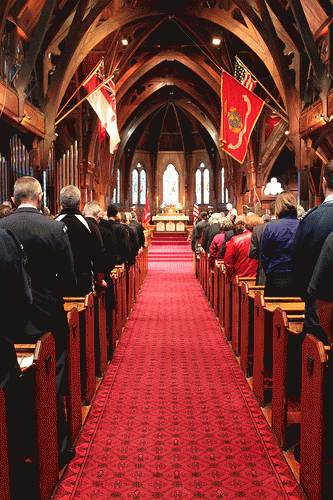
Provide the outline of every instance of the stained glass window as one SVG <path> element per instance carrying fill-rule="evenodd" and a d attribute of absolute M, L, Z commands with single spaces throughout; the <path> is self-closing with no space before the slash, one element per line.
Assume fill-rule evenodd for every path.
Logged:
<path fill-rule="evenodd" d="M 134 204 L 138 203 L 138 171 L 135 169 L 133 169 L 132 174 L 132 204 Z"/>
<path fill-rule="evenodd" d="M 140 204 L 142 204 L 144 205 L 146 201 L 146 174 L 145 170 L 141 170 L 140 173 Z"/>
<path fill-rule="evenodd" d="M 209 170 L 206 168 L 203 173 L 203 203 L 205 204 L 209 204 L 209 192 L 210 188 L 209 175 Z"/>
<path fill-rule="evenodd" d="M 163 174 L 163 203 L 167 205 L 177 205 L 179 202 L 179 175 L 173 164 L 169 164 L 165 170 Z"/>
<path fill-rule="evenodd" d="M 201 204 L 202 202 L 202 174 L 200 169 L 197 169 L 195 175 L 195 184 L 196 200 L 197 204 Z"/>
<path fill-rule="evenodd" d="M 120 204 L 120 169 L 118 169 L 117 172 L 117 204 Z"/>

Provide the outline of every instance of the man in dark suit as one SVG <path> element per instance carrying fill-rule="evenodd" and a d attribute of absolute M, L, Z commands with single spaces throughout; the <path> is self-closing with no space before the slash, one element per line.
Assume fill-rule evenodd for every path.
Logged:
<path fill-rule="evenodd" d="M 210 219 L 209 220 L 209 225 L 206 226 L 202 234 L 202 238 L 201 245 L 205 252 L 209 254 L 209 249 L 215 235 L 220 234 L 222 231 L 220 226 L 220 222 L 221 216 L 219 213 L 213 213 Z"/>
<path fill-rule="evenodd" d="M 132 250 L 129 238 L 127 229 L 124 225 L 120 223 L 120 215 L 118 209 L 115 205 L 111 203 L 108 207 L 107 212 L 108 221 L 103 218 L 100 219 L 100 225 L 112 231 L 115 237 L 117 246 L 116 253 L 117 261 L 117 265 L 124 263 L 132 263 Z"/>
<path fill-rule="evenodd" d="M 136 213 L 133 210 L 130 214 L 131 219 L 130 220 L 129 225 L 133 227 L 136 231 L 138 236 L 139 246 L 140 248 L 144 248 L 145 244 L 144 228 L 143 226 L 137 219 Z"/>
<path fill-rule="evenodd" d="M 292 261 L 293 267 L 293 281 L 295 285 L 297 294 L 305 301 L 305 310 L 303 330 L 303 335 L 310 333 L 321 340 L 327 343 L 327 337 L 320 324 L 317 312 L 315 298 L 308 289 L 312 276 L 315 267 L 324 243 L 327 237 L 333 230 L 333 160 L 330 160 L 324 167 L 322 188 L 325 199 L 322 204 L 306 213 L 300 220 L 295 236 Z"/>
<path fill-rule="evenodd" d="M 106 283 L 104 280 L 106 254 L 100 232 L 97 225 L 92 224 L 89 220 L 85 219 L 79 209 L 81 197 L 80 191 L 76 186 L 68 185 L 61 189 L 60 194 L 60 203 L 62 209 L 56 220 L 63 221 L 66 225 L 74 259 L 74 265 L 77 282 L 76 288 L 72 291 L 71 295 L 76 296 L 84 296 L 92 291 L 94 287 L 106 288 Z"/>
<path fill-rule="evenodd" d="M 67 296 L 67 291 L 76 283 L 74 271 L 74 264 L 66 227 L 64 224 L 43 216 L 40 211 L 43 195 L 40 183 L 32 177 L 22 177 L 15 182 L 13 201 L 18 208 L 14 213 L 0 220 L 0 228 L 9 229 L 23 245 L 27 256 L 27 271 L 31 279 L 33 302 L 29 310 L 29 315 L 23 326 L 22 331 L 10 330 L 10 340 L 19 343 L 35 343 L 45 332 L 51 332 L 54 338 L 56 346 L 56 369 L 57 389 L 59 462 L 61 465 L 67 462 L 73 457 L 75 452 L 67 439 L 67 427 L 63 403 L 63 395 L 65 391 L 63 380 L 68 332 L 68 326 L 67 317 L 63 307 L 63 296 Z"/>
<path fill-rule="evenodd" d="M 0 229 L 0 282 L 6 285 L 0 287 L 0 313 L 1 321 L 0 344 L 1 361 L 0 362 L 0 386 L 5 390 L 15 382 L 20 374 L 20 369 L 18 365 L 17 358 L 13 342 L 7 337 L 11 331 L 20 334 L 28 315 L 30 306 L 32 303 L 32 293 L 28 275 L 24 274 L 24 268 L 25 260 L 22 246 L 9 230 Z"/>

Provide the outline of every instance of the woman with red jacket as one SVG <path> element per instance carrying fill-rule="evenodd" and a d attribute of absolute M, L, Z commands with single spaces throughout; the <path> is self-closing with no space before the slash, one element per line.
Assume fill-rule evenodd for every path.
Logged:
<path fill-rule="evenodd" d="M 240 234 L 231 238 L 229 242 L 227 242 L 224 262 L 226 269 L 226 277 L 229 282 L 237 275 L 244 276 L 255 277 L 257 272 L 258 260 L 252 259 L 248 257 L 251 240 L 252 231 L 255 226 L 263 223 L 263 220 L 257 215 L 253 214 L 246 217 L 245 222 L 245 230 Z"/>

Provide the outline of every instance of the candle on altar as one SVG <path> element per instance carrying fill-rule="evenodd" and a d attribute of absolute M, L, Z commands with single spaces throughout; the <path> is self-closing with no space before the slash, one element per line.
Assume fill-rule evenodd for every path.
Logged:
<path fill-rule="evenodd" d="M 159 199 L 157 195 L 156 198 L 156 205 L 158 209 L 158 203 Z"/>
<path fill-rule="evenodd" d="M 185 196 L 183 196 L 183 207 L 185 207 Z"/>

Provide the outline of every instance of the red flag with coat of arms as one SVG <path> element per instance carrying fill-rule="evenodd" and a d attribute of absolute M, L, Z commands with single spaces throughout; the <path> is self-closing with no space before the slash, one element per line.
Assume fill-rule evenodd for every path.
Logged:
<path fill-rule="evenodd" d="M 221 148 L 240 163 L 243 163 L 252 131 L 262 110 L 264 103 L 260 98 L 247 89 L 227 72 L 223 71 L 221 82 L 221 115 L 220 144 Z"/>

